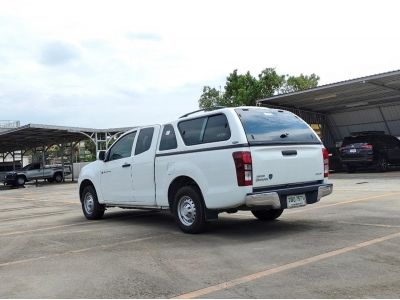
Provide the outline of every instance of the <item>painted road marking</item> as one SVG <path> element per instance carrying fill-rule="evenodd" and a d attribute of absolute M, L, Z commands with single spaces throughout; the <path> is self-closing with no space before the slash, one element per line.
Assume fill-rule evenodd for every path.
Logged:
<path fill-rule="evenodd" d="M 383 224 L 365 223 L 358 223 L 342 221 L 338 221 L 338 223 L 343 224 L 355 225 L 364 226 L 384 227 L 387 228 L 400 228 L 400 225 L 391 225 Z"/>
<path fill-rule="evenodd" d="M 107 224 L 107 220 L 89 220 L 91 221 L 87 221 L 69 224 L 53 226 L 27 230 L 17 231 L 12 232 L 0 233 L 0 237 L 5 236 L 9 236 L 23 234 L 37 232 L 56 229 L 75 226 L 82 225 L 88 225 L 101 222 L 105 224 Z M 115 216 L 112 218 L 110 218 L 110 220 L 115 219 L 123 219 L 127 218 L 145 216 L 154 214 L 154 212 L 148 212 L 144 213 L 138 214 L 132 216 L 131 214 L 127 215 L 119 216 Z"/>
<path fill-rule="evenodd" d="M 357 198 L 345 201 L 322 205 L 300 209 L 294 211 L 290 211 L 284 214 L 291 214 L 310 210 L 323 208 L 341 205 L 344 205 L 359 202 L 383 198 L 395 195 L 400 195 L 400 192 L 396 192 L 394 193 L 386 193 L 369 197 Z"/>
<path fill-rule="evenodd" d="M 129 244 L 148 240 L 157 238 L 161 238 L 171 234 L 179 234 L 177 233 L 166 233 L 168 234 L 163 234 L 151 236 L 144 237 L 125 241 L 117 242 L 109 244 L 105 244 L 84 248 L 75 250 L 71 250 L 61 253 L 31 258 L 20 260 L 13 261 L 2 263 L 0 263 L 0 268 L 2 267 L 27 263 L 38 261 L 40 260 L 53 258 L 62 256 L 71 255 L 79 253 L 86 252 L 96 249 L 105 249 L 117 246 Z"/>
<path fill-rule="evenodd" d="M 62 228 L 75 226 L 80 225 L 87 225 L 99 222 L 101 221 L 93 221 L 87 222 L 89 221 L 85 222 L 82 222 L 70 224 L 54 226 L 28 230 L 22 231 L 17 231 L 5 233 L 0 233 L 0 237 L 6 236 L 10 236 L 15 235 L 28 233 L 37 232 L 49 230 Z"/>
<path fill-rule="evenodd" d="M 3 219 L 1 219 L 2 223 L 4 220 L 4 222 L 9 221 L 13 221 L 28 218 L 33 218 L 47 216 L 63 214 L 70 212 L 72 212 L 75 210 L 62 210 L 62 211 L 47 213 L 40 214 L 24 215 L 13 218 Z"/>
<path fill-rule="evenodd" d="M 359 243 L 354 245 L 335 250 L 290 263 L 241 277 L 235 279 L 211 286 L 174 297 L 176 299 L 190 299 L 199 297 L 207 295 L 211 293 L 216 292 L 237 286 L 238 285 L 276 274 L 285 271 L 297 268 L 317 262 L 323 260 L 360 249 L 369 246 L 400 237 L 400 232 L 398 232 L 378 238 Z"/>

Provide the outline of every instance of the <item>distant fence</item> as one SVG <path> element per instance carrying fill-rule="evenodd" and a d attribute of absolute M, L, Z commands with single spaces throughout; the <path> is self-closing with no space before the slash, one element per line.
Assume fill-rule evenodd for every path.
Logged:
<path fill-rule="evenodd" d="M 6 120 L 0 120 L 0 128 L 3 129 L 11 129 L 15 128 L 20 127 L 20 121 Z"/>

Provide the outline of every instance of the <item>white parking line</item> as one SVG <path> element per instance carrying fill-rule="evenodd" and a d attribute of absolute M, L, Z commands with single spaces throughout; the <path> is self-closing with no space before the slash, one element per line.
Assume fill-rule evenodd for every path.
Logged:
<path fill-rule="evenodd" d="M 360 249 L 365 247 L 400 237 L 400 232 L 396 232 L 398 233 L 391 234 L 378 238 L 359 243 L 354 245 L 331 251 L 283 265 L 273 268 L 265 270 L 241 277 L 204 288 L 177 296 L 175 299 L 190 299 L 200 297 L 216 292 L 249 282 L 285 271 L 297 268 L 317 262 L 323 260 Z"/>
<path fill-rule="evenodd" d="M 144 237 L 130 240 L 107 244 L 98 245 L 81 249 L 71 250 L 65 252 L 43 256 L 31 258 L 26 259 L 0 263 L 0 267 L 4 267 L 14 265 L 33 262 L 46 259 L 49 259 L 62 256 L 71 255 L 79 253 L 87 252 L 96 249 L 105 249 L 117 246 L 134 243 L 148 240 L 158 238 L 164 237 L 171 234 L 178 234 L 176 233 L 169 233 L 167 234 L 163 234 L 151 236 Z"/>

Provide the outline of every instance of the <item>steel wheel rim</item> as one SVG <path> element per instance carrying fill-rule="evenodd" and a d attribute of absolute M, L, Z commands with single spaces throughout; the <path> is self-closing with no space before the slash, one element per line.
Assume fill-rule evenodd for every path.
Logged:
<path fill-rule="evenodd" d="M 177 210 L 178 208 L 178 216 L 182 224 L 186 226 L 190 226 L 195 222 L 196 216 L 196 207 L 194 201 L 188 196 L 184 196 L 179 200 Z"/>
<path fill-rule="evenodd" d="M 25 182 L 26 181 L 22 178 L 18 178 L 17 181 L 19 185 L 23 185 Z"/>
<path fill-rule="evenodd" d="M 92 194 L 91 193 L 87 193 L 85 196 L 84 201 L 84 206 L 85 210 L 88 214 L 92 214 L 94 210 L 94 199 Z"/>

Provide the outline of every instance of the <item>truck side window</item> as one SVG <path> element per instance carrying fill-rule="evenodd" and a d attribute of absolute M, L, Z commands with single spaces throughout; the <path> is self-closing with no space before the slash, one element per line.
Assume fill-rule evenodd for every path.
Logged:
<path fill-rule="evenodd" d="M 152 127 L 150 128 L 145 128 L 140 130 L 138 138 L 136 143 L 135 154 L 136 155 L 140 154 L 150 149 L 154 132 L 154 128 Z"/>
<path fill-rule="evenodd" d="M 214 116 L 198 118 L 186 121 L 181 121 L 178 125 L 179 130 L 184 141 L 185 145 L 195 145 L 205 143 L 215 142 L 227 140 L 229 139 L 231 135 L 228 122 L 226 116 L 222 114 L 214 115 Z"/>
<path fill-rule="evenodd" d="M 231 134 L 229 126 L 228 121 L 225 115 L 219 114 L 221 115 L 212 116 L 208 118 L 207 124 L 205 130 L 203 141 L 203 143 L 206 143 L 222 141 L 227 140 L 230 138 Z"/>
<path fill-rule="evenodd" d="M 160 151 L 167 150 L 176 149 L 177 147 L 177 142 L 174 129 L 172 125 L 170 124 L 168 124 L 164 126 L 164 127 L 161 138 L 159 149 Z"/>
<path fill-rule="evenodd" d="M 183 121 L 179 123 L 178 127 L 185 144 L 188 145 L 194 145 L 201 144 L 207 120 L 206 116 L 201 118 L 198 118 L 186 121 Z"/>
<path fill-rule="evenodd" d="M 136 133 L 136 131 L 135 131 L 124 136 L 114 144 L 110 150 L 109 157 L 108 161 L 115 160 L 130 157 L 131 155 L 133 144 Z"/>

